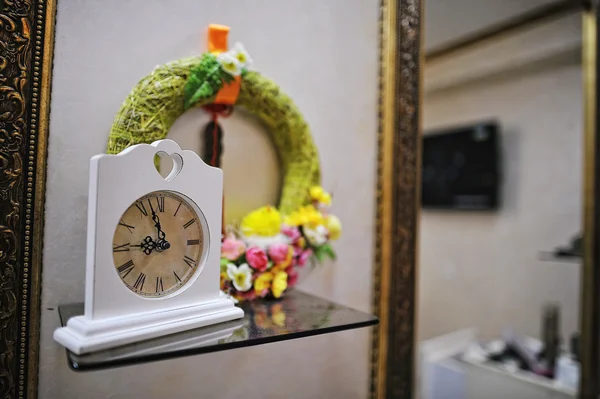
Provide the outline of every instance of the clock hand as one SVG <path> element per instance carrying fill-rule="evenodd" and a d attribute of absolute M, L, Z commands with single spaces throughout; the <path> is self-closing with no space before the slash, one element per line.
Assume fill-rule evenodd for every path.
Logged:
<path fill-rule="evenodd" d="M 148 201 L 152 214 L 152 220 L 154 221 L 157 232 L 157 239 L 155 243 L 155 248 L 159 253 L 170 248 L 170 243 L 166 239 L 166 235 L 161 227 L 160 220 L 153 207 L 149 198 Z"/>
<path fill-rule="evenodd" d="M 157 229 L 157 238 L 160 240 L 165 240 L 166 236 L 166 234 L 162 231 L 160 221 L 158 217 L 159 216 L 153 216 L 153 220 L 155 221 L 155 226 Z"/>
<path fill-rule="evenodd" d="M 155 248 L 157 248 L 157 243 L 149 236 L 147 236 L 142 242 L 140 245 L 143 251 L 146 255 L 150 255 Z"/>
<path fill-rule="evenodd" d="M 155 226 L 157 229 L 157 238 L 156 247 L 157 251 L 162 252 L 160 251 L 166 250 L 170 248 L 170 244 L 166 239 L 166 234 L 162 231 L 159 218 L 155 213 L 153 216 L 153 221 L 155 222 Z"/>
<path fill-rule="evenodd" d="M 164 239 L 164 232 L 162 232 L 161 227 L 159 218 L 155 211 L 153 207 L 150 199 L 148 197 L 148 203 L 150 207 L 152 215 L 152 219 L 155 224 L 155 226 L 157 229 L 157 239 Z M 161 238 L 161 233 L 162 233 L 162 237 Z"/>

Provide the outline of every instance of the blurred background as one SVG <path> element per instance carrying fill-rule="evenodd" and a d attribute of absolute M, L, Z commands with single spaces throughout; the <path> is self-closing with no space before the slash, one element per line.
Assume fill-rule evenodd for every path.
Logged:
<path fill-rule="evenodd" d="M 530 0 L 429 0 L 425 2 L 422 198 L 420 228 L 419 324 L 421 397 L 426 398 L 575 398 L 578 372 L 577 359 L 581 265 L 579 242 L 582 215 L 583 109 L 581 50 L 581 5 L 574 1 Z"/>

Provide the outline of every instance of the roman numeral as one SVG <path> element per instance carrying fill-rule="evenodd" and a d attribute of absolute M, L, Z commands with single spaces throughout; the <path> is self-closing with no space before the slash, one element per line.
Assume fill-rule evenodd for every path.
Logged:
<path fill-rule="evenodd" d="M 136 206 L 143 216 L 147 216 L 148 214 L 148 213 L 143 203 L 140 202 L 135 204 Z"/>
<path fill-rule="evenodd" d="M 129 260 L 129 261 L 122 265 L 117 268 L 118 272 L 118 273 L 122 275 L 122 278 L 125 278 L 134 268 L 134 264 L 132 260 Z"/>
<path fill-rule="evenodd" d="M 173 271 L 173 273 L 175 277 L 178 282 L 178 283 L 182 283 L 182 281 L 178 275 L 177 275 L 175 271 Z"/>
<path fill-rule="evenodd" d="M 182 202 L 180 202 L 174 214 L 174 216 L 176 216 L 182 204 Z"/>
<path fill-rule="evenodd" d="M 156 280 L 156 288 L 155 292 L 158 293 L 164 291 L 163 285 L 163 281 L 162 277 L 157 277 Z"/>
<path fill-rule="evenodd" d="M 199 245 L 200 241 L 199 239 L 195 239 L 191 240 L 187 240 L 187 244 L 188 246 L 193 245 Z"/>
<path fill-rule="evenodd" d="M 184 259 L 183 259 L 190 268 L 194 268 L 192 267 L 195 265 L 195 261 L 191 258 L 187 257 L 189 256 L 184 256 Z"/>
<path fill-rule="evenodd" d="M 128 232 L 133 233 L 133 229 L 135 229 L 135 227 L 127 224 L 122 221 L 121 222 L 120 220 L 119 225 L 125 227 L 130 231 Z"/>
<path fill-rule="evenodd" d="M 143 286 L 146 278 L 146 276 L 144 273 L 140 273 L 140 274 L 137 279 L 133 286 L 133 288 L 137 289 L 141 291 L 143 290 Z"/>
<path fill-rule="evenodd" d="M 186 229 L 191 226 L 191 225 L 195 223 L 195 219 L 191 219 L 191 220 L 184 224 L 184 229 Z"/>
<path fill-rule="evenodd" d="M 125 244 L 114 246 L 113 247 L 113 252 L 127 252 L 131 249 L 129 249 L 130 243 L 125 243 Z"/>
<path fill-rule="evenodd" d="M 150 207 L 152 213 L 154 214 L 155 212 L 152 205 L 150 198 L 148 198 L 148 203 Z"/>
<path fill-rule="evenodd" d="M 157 202 L 157 207 L 159 212 L 164 212 L 165 206 L 165 197 L 164 197 L 161 196 L 156 198 Z"/>

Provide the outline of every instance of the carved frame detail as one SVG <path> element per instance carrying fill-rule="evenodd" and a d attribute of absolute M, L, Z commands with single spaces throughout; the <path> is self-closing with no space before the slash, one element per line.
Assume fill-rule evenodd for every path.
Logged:
<path fill-rule="evenodd" d="M 373 280 L 373 308 L 380 321 L 372 336 L 371 375 L 370 398 L 411 398 L 416 395 L 414 382 L 415 366 L 415 352 L 418 228 L 420 201 L 420 145 L 421 66 L 423 57 L 421 50 L 422 0 L 381 0 L 380 7 L 379 123 L 378 140 L 378 174 L 376 228 L 376 255 Z"/>
<path fill-rule="evenodd" d="M 40 322 L 41 266 L 47 134 L 48 135 L 49 94 L 54 35 L 55 0 L 5 0 L 0 3 L 0 398 L 36 398 L 37 392 L 39 332 Z"/>

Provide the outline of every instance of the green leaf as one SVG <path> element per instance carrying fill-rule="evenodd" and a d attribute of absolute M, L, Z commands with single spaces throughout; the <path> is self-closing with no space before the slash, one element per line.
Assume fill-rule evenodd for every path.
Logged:
<path fill-rule="evenodd" d="M 333 249 L 330 244 L 325 244 L 317 247 L 313 247 L 314 255 L 318 261 L 320 263 L 321 263 L 327 258 L 334 260 L 336 259 L 336 255 L 334 250 Z"/>
<path fill-rule="evenodd" d="M 226 272 L 227 270 L 227 265 L 231 262 L 227 259 L 223 258 L 221 258 L 220 263 L 220 272 Z"/>
<path fill-rule="evenodd" d="M 220 69 L 219 78 L 223 81 L 227 83 L 229 83 L 233 82 L 235 78 L 231 75 L 226 72 L 221 68 Z"/>
<path fill-rule="evenodd" d="M 184 108 L 187 109 L 193 106 L 199 102 L 205 101 L 214 96 L 223 85 L 223 80 L 221 76 L 223 72 L 221 67 L 215 56 L 209 53 L 205 53 L 197 66 L 193 67 L 184 87 Z"/>
<path fill-rule="evenodd" d="M 323 247 L 316 247 L 314 253 L 316 257 L 319 262 L 323 262 L 323 261 L 325 257 L 326 253 L 323 249 Z"/>
<path fill-rule="evenodd" d="M 327 256 L 331 259 L 334 260 L 336 260 L 336 256 L 335 252 L 331 246 L 330 244 L 326 244 L 322 246 L 321 249 L 325 254 Z"/>
<path fill-rule="evenodd" d="M 205 100 L 215 95 L 216 91 L 213 88 L 208 82 L 204 82 L 196 91 L 187 103 L 188 107 L 192 106 L 200 101 Z"/>

